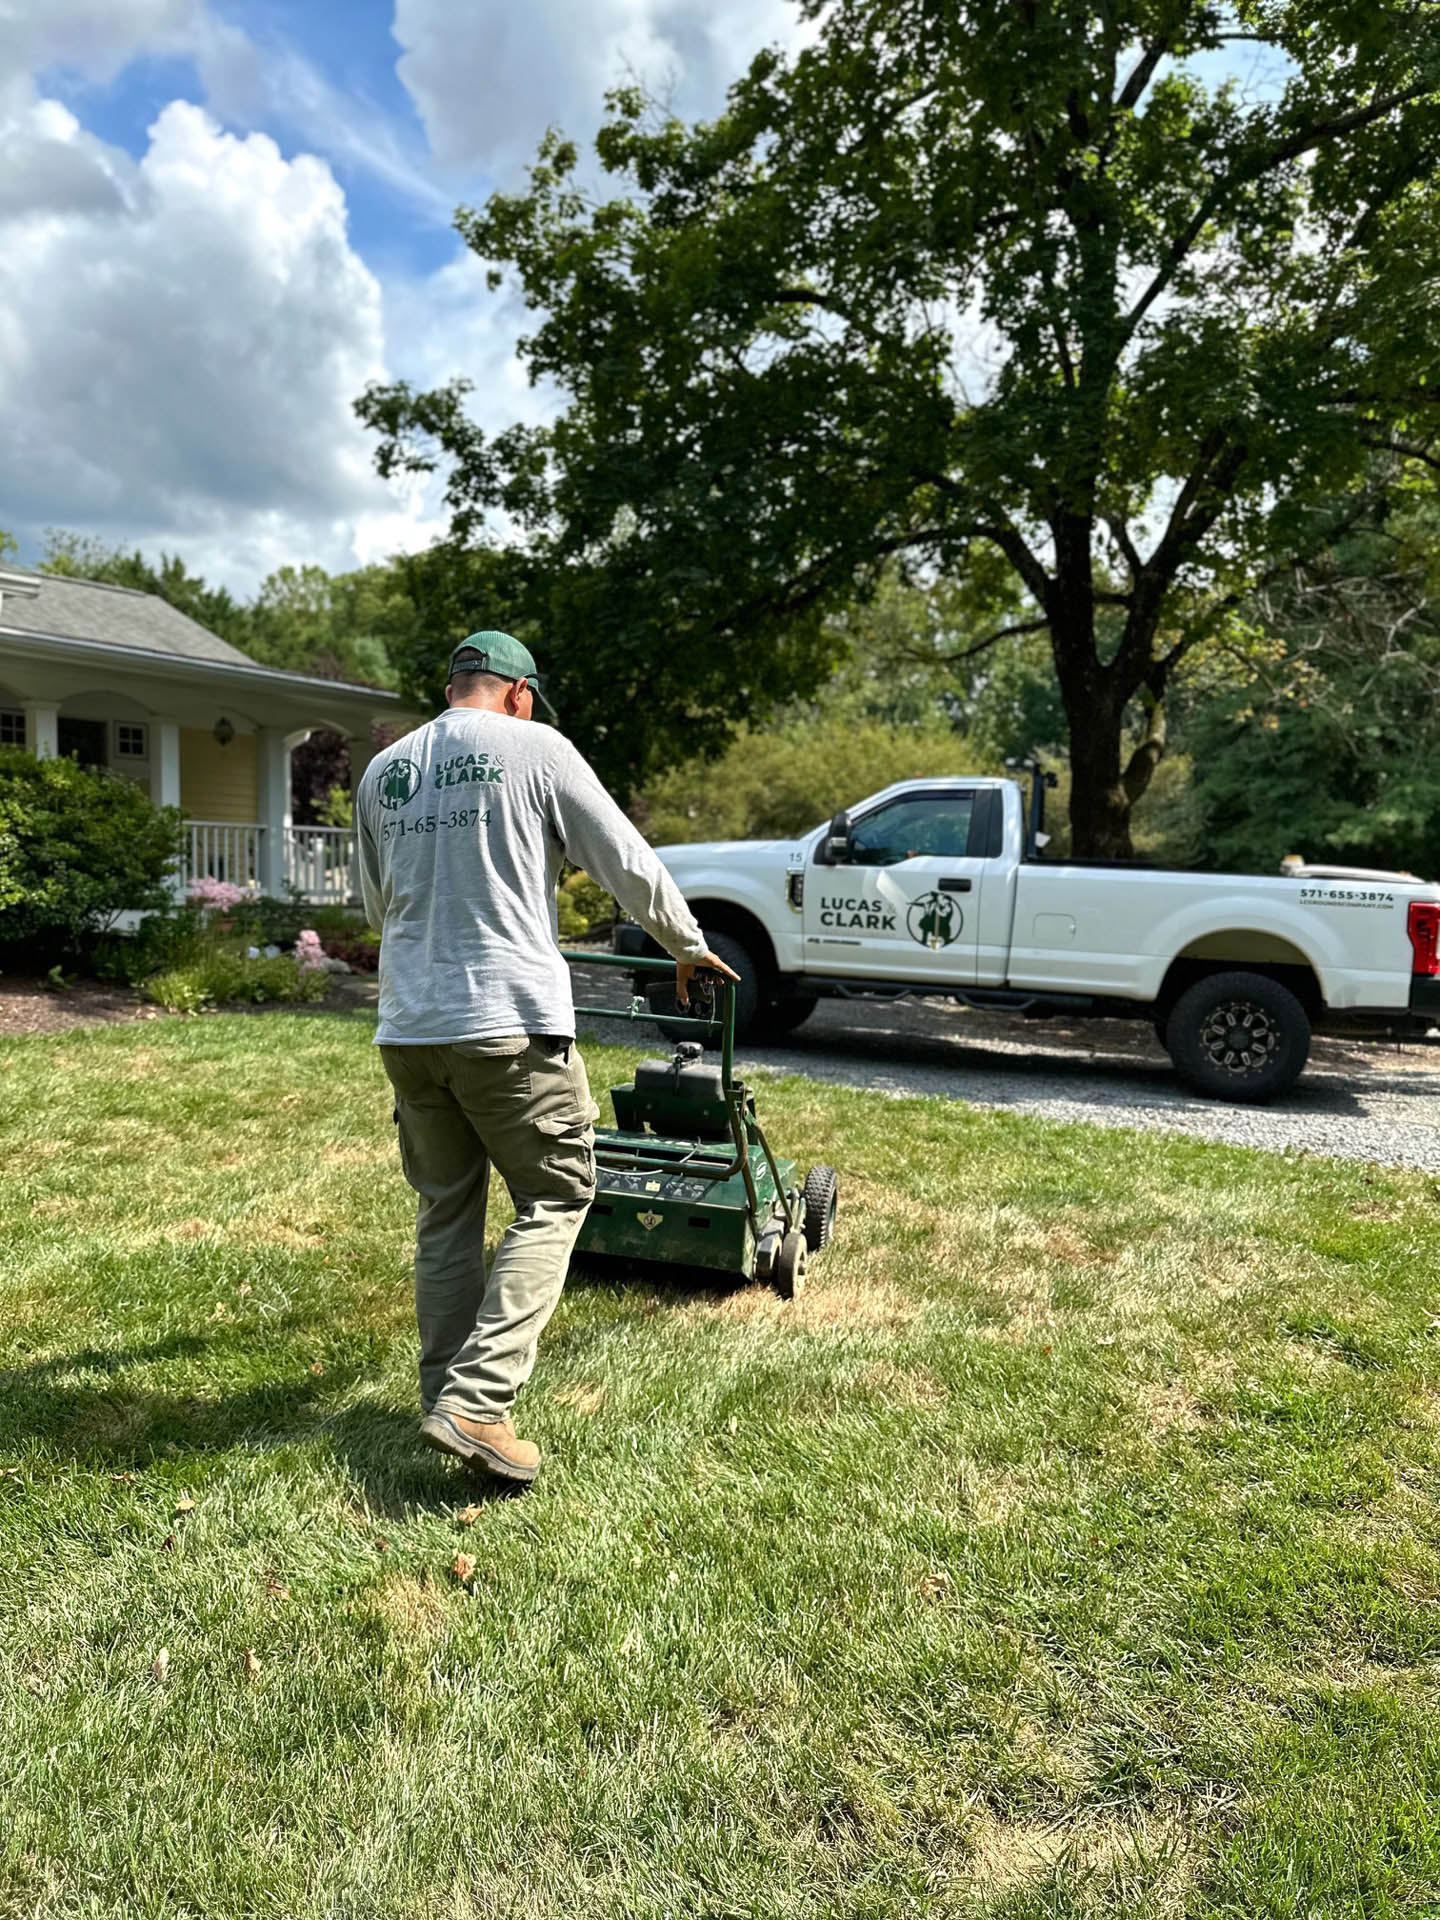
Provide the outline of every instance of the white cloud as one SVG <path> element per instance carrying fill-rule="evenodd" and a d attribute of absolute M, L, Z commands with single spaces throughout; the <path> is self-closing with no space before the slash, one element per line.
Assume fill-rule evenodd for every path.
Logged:
<path fill-rule="evenodd" d="M 393 32 L 404 50 L 396 68 L 425 124 L 432 150 L 440 164 L 461 172 L 481 167 L 504 176 L 529 157 L 548 123 L 558 124 L 573 137 L 586 138 L 600 122 L 606 90 L 637 76 L 659 92 L 685 117 L 713 115 L 722 104 L 725 90 L 761 46 L 776 42 L 793 45 L 803 36 L 794 7 L 785 0 L 731 0 L 722 8 L 710 0 L 528 0 L 526 5 L 455 5 L 453 0 L 397 0 Z"/>
<path fill-rule="evenodd" d="M 368 514 L 393 514 L 396 504 L 371 469 L 371 444 L 350 410 L 365 382 L 384 373 L 381 289 L 347 241 L 345 199 L 325 162 L 307 155 L 287 160 L 268 136 L 228 136 L 199 108 L 176 101 L 159 114 L 145 156 L 126 173 L 72 125 L 32 106 L 37 148 L 68 146 L 115 190 L 107 201 L 53 195 L 0 227 L 0 416 L 5 420 L 6 460 L 0 524 L 56 523 L 207 556 L 215 575 L 241 584 L 284 559 L 315 558 L 334 566 L 350 559 L 356 522 Z"/>
<path fill-rule="evenodd" d="M 335 569 L 425 543 L 447 523 L 437 482 L 385 487 L 373 473 L 374 442 L 354 418 L 351 403 L 369 379 L 402 375 L 428 386 L 463 371 L 476 383 L 470 410 L 487 427 L 551 417 L 557 397 L 530 387 L 514 347 L 529 318 L 512 294 L 492 295 L 468 253 L 426 278 L 390 278 L 383 289 L 348 241 L 346 200 L 329 161 L 382 182 L 428 224 L 445 220 L 478 171 L 514 171 L 552 120 L 584 139 L 599 122 L 605 88 L 637 73 L 687 115 L 711 114 L 758 45 L 800 37 L 788 0 L 735 0 L 709 11 L 700 0 L 396 1 L 401 74 L 424 119 L 432 156 L 404 126 L 344 92 L 335 79 L 271 32 L 261 47 L 198 0 L 0 0 L 0 417 L 4 423 L 0 525 L 22 532 L 28 558 L 47 523 L 182 556 L 209 577 L 246 592 L 275 565 L 312 560 Z M 86 85 L 108 85 L 144 55 L 192 60 L 211 113 L 177 100 L 159 112 L 138 160 L 86 130 Z M 71 106 L 43 97 L 34 75 L 67 74 Z M 263 123 L 323 155 L 288 152 L 253 127 Z"/>

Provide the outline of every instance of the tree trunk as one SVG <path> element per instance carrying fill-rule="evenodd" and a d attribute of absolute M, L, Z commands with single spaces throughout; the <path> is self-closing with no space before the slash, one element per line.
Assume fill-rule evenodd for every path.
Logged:
<path fill-rule="evenodd" d="M 1134 857 L 1130 831 L 1131 802 L 1122 773 L 1121 714 L 1112 712 L 1107 701 L 1095 701 L 1086 712 L 1075 712 L 1067 698 L 1072 778 L 1070 812 L 1072 855 L 1081 858 L 1128 860 Z"/>
<path fill-rule="evenodd" d="M 1069 727 L 1072 777 L 1070 816 L 1073 855 L 1084 858 L 1133 859 L 1129 820 L 1132 799 L 1122 767 L 1122 722 L 1128 689 L 1119 685 L 1115 662 L 1102 665 L 1096 645 L 1092 517 L 1068 512 L 1051 518 L 1057 568 L 1045 603 L 1054 660 Z"/>

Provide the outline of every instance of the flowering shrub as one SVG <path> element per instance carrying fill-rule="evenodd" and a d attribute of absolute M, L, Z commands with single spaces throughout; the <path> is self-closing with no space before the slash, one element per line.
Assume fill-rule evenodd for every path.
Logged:
<path fill-rule="evenodd" d="M 326 956 L 318 933 L 313 929 L 306 928 L 301 930 L 295 945 L 294 956 L 302 972 L 314 970 L 326 971 Z"/>
<path fill-rule="evenodd" d="M 248 889 L 206 875 L 192 880 L 186 897 L 200 909 L 221 913 L 228 913 L 251 897 Z"/>

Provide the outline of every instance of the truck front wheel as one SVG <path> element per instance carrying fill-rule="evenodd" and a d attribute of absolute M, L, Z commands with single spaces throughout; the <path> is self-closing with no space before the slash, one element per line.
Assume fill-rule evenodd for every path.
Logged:
<path fill-rule="evenodd" d="M 1309 1017 L 1297 997 L 1284 985 L 1259 973 L 1236 971 L 1210 975 L 1191 986 L 1179 997 L 1165 1024 L 1165 1045 L 1179 1074 L 1193 1087 L 1207 1096 L 1248 1104 L 1266 1102 L 1292 1087 L 1308 1059 L 1311 1030 Z"/>
<path fill-rule="evenodd" d="M 817 996 L 801 996 L 776 1000 L 759 1009 L 753 1031 L 754 1037 L 765 1039 L 781 1038 L 799 1028 L 814 1011 L 817 1004 Z"/>
<path fill-rule="evenodd" d="M 729 935 L 702 929 L 709 949 L 741 977 L 735 988 L 735 1033 L 737 1041 L 746 1037 L 754 1026 L 761 1006 L 761 986 L 757 964 L 746 947 L 738 940 Z M 668 983 L 662 988 L 653 988 L 650 994 L 651 1004 L 657 1011 L 670 1012 L 675 1010 L 673 990 Z M 662 1033 L 670 1040 L 694 1039 L 693 1029 L 671 1025 L 662 1018 L 658 1023 Z M 707 1044 L 719 1045 L 718 1027 L 716 1034 Z"/>

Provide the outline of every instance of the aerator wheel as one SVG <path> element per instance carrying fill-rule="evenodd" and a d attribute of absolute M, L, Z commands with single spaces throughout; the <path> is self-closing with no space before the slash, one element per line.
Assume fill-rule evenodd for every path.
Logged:
<path fill-rule="evenodd" d="M 826 1247 L 832 1240 L 838 1205 L 838 1177 L 835 1169 L 827 1164 L 811 1168 L 805 1179 L 803 1190 L 804 1212 L 803 1234 L 808 1250 L 814 1252 Z"/>
<path fill-rule="evenodd" d="M 774 1283 L 779 1294 L 785 1299 L 792 1299 L 804 1292 L 805 1284 L 807 1246 L 803 1233 L 795 1228 L 784 1234 L 776 1259 L 774 1270 Z"/>

